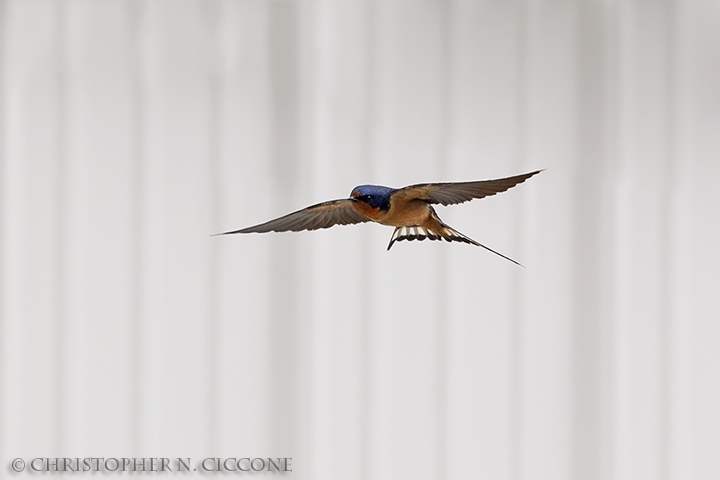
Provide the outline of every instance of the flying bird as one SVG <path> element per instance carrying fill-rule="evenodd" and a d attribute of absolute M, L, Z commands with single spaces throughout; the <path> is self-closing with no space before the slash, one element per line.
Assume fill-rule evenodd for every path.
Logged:
<path fill-rule="evenodd" d="M 446 206 L 482 198 L 506 191 L 542 171 L 538 171 L 500 179 L 468 182 L 430 183 L 412 185 L 397 189 L 379 185 L 363 185 L 355 187 L 348 198 L 329 201 L 317 204 L 258 225 L 218 234 L 223 235 L 242 233 L 256 233 L 312 230 L 328 228 L 337 225 L 344 225 L 371 222 L 396 227 L 388 245 L 388 251 L 396 241 L 409 240 L 441 240 L 463 242 L 481 247 L 518 265 L 523 266 L 514 260 L 470 238 L 447 225 L 440 219 L 432 205 L 439 204 Z"/>

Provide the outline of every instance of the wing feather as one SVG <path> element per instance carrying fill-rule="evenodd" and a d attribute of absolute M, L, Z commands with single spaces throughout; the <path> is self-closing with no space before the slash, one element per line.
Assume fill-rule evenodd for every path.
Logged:
<path fill-rule="evenodd" d="M 361 223 L 371 221 L 355 209 L 352 204 L 355 200 L 347 199 L 340 199 L 317 204 L 258 225 L 253 226 L 238 230 L 225 232 L 217 235 L 223 235 L 241 233 L 254 233 L 277 232 L 311 230 L 328 228 L 337 225 L 344 225 Z"/>
<path fill-rule="evenodd" d="M 405 200 L 420 199 L 432 204 L 452 205 L 501 193 L 523 182 L 544 170 L 539 170 L 533 172 L 506 178 L 473 182 L 433 183 L 411 185 L 397 190 L 392 194 Z"/>

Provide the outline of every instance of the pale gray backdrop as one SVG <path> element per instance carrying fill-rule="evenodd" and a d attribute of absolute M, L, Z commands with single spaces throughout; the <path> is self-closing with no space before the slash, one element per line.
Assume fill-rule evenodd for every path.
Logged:
<path fill-rule="evenodd" d="M 0 0 L 0 477 L 12 476 L 8 467 L 14 457 L 88 456 L 293 456 L 293 479 L 720 479 L 720 2 L 713 0 L 663 1 L 440 1 L 418 0 L 197 1 Z M 208 234 L 251 225 L 322 200 L 345 197 L 356 184 L 475 180 L 518 174 L 541 167 L 548 170 L 506 194 L 439 211 L 448 224 L 527 265 L 526 270 L 468 244 L 403 243 L 385 251 L 392 229 L 372 224 L 316 232 L 210 238 Z"/>

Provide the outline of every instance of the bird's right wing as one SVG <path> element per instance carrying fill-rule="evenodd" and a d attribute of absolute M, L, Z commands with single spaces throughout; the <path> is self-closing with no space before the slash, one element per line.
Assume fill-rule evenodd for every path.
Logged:
<path fill-rule="evenodd" d="M 261 224 L 234 231 L 225 232 L 217 235 L 244 233 L 256 233 L 293 231 L 312 230 L 328 228 L 337 225 L 343 225 L 367 222 L 371 220 L 355 210 L 352 204 L 355 200 L 347 199 L 340 199 L 317 204 Z"/>
<path fill-rule="evenodd" d="M 530 173 L 499 179 L 469 182 L 443 183 L 433 183 L 412 185 L 396 190 L 391 196 L 405 201 L 413 199 L 420 199 L 432 204 L 450 205 L 462 203 L 474 199 L 478 199 L 506 191 L 542 171 L 538 170 Z"/>

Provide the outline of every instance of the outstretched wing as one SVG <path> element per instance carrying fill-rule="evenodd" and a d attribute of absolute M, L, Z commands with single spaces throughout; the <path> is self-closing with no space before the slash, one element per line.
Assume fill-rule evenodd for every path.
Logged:
<path fill-rule="evenodd" d="M 327 228 L 337 224 L 342 225 L 361 223 L 371 221 L 352 207 L 353 200 L 342 199 L 320 203 L 261 224 L 234 231 L 225 232 L 217 235 L 221 235 L 241 233 L 256 233 L 293 231 L 312 230 Z"/>
<path fill-rule="evenodd" d="M 441 183 L 433 183 L 412 185 L 399 189 L 393 193 L 393 197 L 397 196 L 403 200 L 420 199 L 432 204 L 452 205 L 501 193 L 521 183 L 542 171 L 541 170 L 506 178 L 471 182 Z"/>

